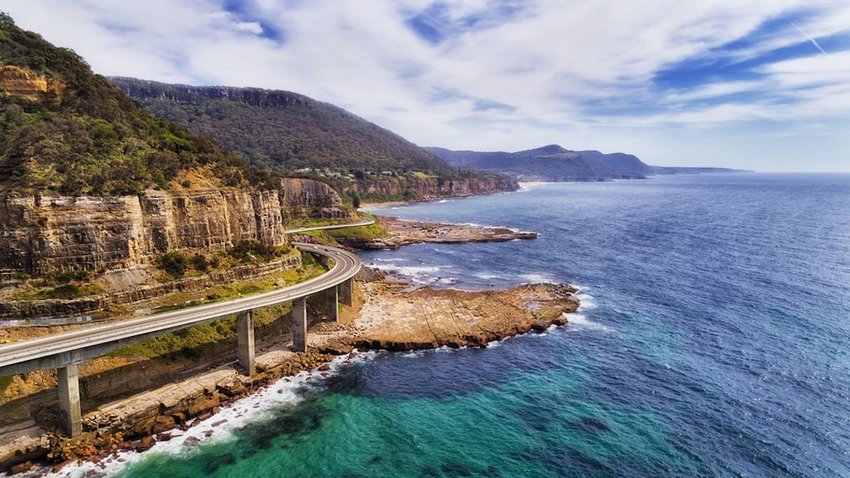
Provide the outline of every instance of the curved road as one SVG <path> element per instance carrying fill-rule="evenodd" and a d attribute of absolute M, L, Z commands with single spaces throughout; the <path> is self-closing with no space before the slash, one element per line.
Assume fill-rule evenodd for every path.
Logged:
<path fill-rule="evenodd" d="M 375 223 L 375 219 L 368 219 L 356 223 L 328 225 L 299 227 L 283 231 L 288 234 L 305 232 L 323 230 L 344 228 L 353 227 L 366 226 L 371 225 Z"/>
<path fill-rule="evenodd" d="M 90 358 L 107 353 L 112 350 L 167 332 L 181 329 L 203 322 L 305 297 L 338 285 L 354 277 L 361 268 L 361 261 L 355 254 L 340 249 L 312 244 L 294 243 L 301 251 L 316 253 L 334 260 L 334 264 L 328 272 L 315 278 L 283 288 L 251 296 L 117 322 L 0 346 L 0 376 L 8 375 L 57 366 L 59 362 L 72 362 Z M 338 225 L 337 227 L 353 227 L 350 225 Z"/>

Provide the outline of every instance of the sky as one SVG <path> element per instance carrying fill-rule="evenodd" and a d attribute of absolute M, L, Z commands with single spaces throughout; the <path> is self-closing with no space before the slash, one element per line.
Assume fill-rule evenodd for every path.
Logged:
<path fill-rule="evenodd" d="M 41 33 L 49 42 L 76 50 L 98 73 L 198 85 L 249 86 L 293 91 L 343 107 L 420 145 L 487 151 L 516 151 L 554 143 L 569 148 L 633 153 L 653 165 L 738 167 L 763 171 L 850 171 L 850 0 L 590 0 L 574 1 L 524 0 L 470 0 L 449 2 L 426 0 L 153 0 L 0 0 L 0 10 L 10 13 L 20 26 Z"/>

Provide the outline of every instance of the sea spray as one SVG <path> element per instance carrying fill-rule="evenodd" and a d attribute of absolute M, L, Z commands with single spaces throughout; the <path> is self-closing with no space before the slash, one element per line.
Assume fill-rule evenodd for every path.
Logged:
<path fill-rule="evenodd" d="M 176 429 L 166 432 L 171 439 L 156 442 L 153 447 L 143 452 L 133 451 L 121 451 L 96 463 L 87 461 L 69 464 L 56 472 L 45 474 L 47 470 L 40 470 L 31 476 L 45 476 L 49 478 L 69 478 L 108 477 L 115 476 L 129 466 L 158 454 L 175 455 L 183 454 L 191 447 L 201 447 L 232 439 L 235 431 L 260 421 L 271 414 L 283 408 L 296 406 L 302 401 L 304 391 L 322 386 L 326 380 L 338 373 L 342 368 L 374 358 L 382 352 L 366 351 L 353 355 L 338 356 L 328 363 L 330 369 L 304 371 L 294 376 L 282 378 L 254 394 L 238 400 L 223 408 L 216 414 L 200 423 L 188 422 L 191 426 L 185 431 Z"/>

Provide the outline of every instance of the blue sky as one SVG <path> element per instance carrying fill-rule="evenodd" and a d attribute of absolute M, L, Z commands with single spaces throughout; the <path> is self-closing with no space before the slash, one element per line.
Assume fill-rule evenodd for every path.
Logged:
<path fill-rule="evenodd" d="M 770 171 L 850 171 L 850 1 L 750 0 L 645 0 L 545 1 L 317 0 L 149 0 L 142 2 L 95 0 L 0 0 L 0 9 L 10 12 L 21 26 L 40 32 L 51 42 L 77 50 L 98 73 L 193 84 L 218 84 L 291 90 L 344 107 L 419 144 L 462 149 L 514 151 L 554 143 L 573 149 L 633 152 L 650 164 L 731 166 Z"/>

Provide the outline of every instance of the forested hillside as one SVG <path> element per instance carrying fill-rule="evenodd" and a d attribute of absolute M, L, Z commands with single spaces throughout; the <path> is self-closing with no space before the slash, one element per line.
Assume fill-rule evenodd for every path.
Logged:
<path fill-rule="evenodd" d="M 69 194 L 118 194 L 135 193 L 151 187 L 168 189 L 170 182 L 191 169 L 202 169 L 209 180 L 232 186 L 266 181 L 270 175 L 248 165 L 245 160 L 219 147 L 212 141 L 193 135 L 170 121 L 154 118 L 103 77 L 93 73 L 85 61 L 71 50 L 54 46 L 35 33 L 22 30 L 6 14 L 0 14 L 0 150 L 0 185 L 31 191 L 51 190 Z"/>
<path fill-rule="evenodd" d="M 332 184 L 344 193 L 361 194 L 375 200 L 413 199 L 444 195 L 468 194 L 472 191 L 487 192 L 515 189 L 514 181 L 494 174 L 454 167 L 427 151 L 397 135 L 341 108 L 293 92 L 252 88 L 175 85 L 129 78 L 110 78 L 112 82 L 155 115 L 181 124 L 194 133 L 211 138 L 248 159 L 253 164 L 290 174 L 316 177 Z"/>

